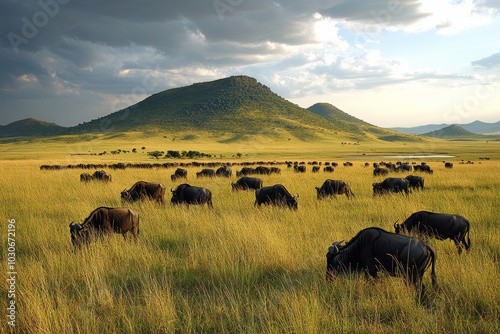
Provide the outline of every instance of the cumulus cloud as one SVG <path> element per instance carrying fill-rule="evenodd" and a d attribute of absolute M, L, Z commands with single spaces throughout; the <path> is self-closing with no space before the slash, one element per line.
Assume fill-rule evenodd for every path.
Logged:
<path fill-rule="evenodd" d="M 497 13 L 498 0 L 476 2 L 471 0 L 457 1 L 412 0 L 404 1 L 371 0 L 291 0 L 287 1 L 251 0 L 173 0 L 111 1 L 31 0 L 22 1 L 0 0 L 0 58 L 0 114 L 5 120 L 17 102 L 20 110 L 41 110 L 39 115 L 57 107 L 56 96 L 65 107 L 85 95 L 91 113 L 109 114 L 119 104 L 133 103 L 160 90 L 237 74 L 247 74 L 255 77 L 285 97 L 298 97 L 310 94 L 326 94 L 344 89 L 369 89 L 378 86 L 425 79 L 454 80 L 454 75 L 441 74 L 438 70 L 419 71 L 403 60 L 386 57 L 376 47 L 383 31 L 410 33 L 426 31 L 450 34 L 489 23 Z M 486 67 L 496 59 L 475 61 L 473 65 Z M 74 116 L 75 121 L 87 120 L 83 108 Z"/>

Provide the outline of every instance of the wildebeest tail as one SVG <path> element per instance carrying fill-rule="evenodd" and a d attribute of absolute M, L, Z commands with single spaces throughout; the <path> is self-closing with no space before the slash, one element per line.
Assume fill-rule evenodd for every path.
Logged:
<path fill-rule="evenodd" d="M 438 286 L 437 281 L 437 279 L 435 271 L 435 265 L 436 255 L 433 249 L 431 248 L 430 247 L 431 265 L 431 278 L 433 286 L 433 287 L 437 287 Z"/>
<path fill-rule="evenodd" d="M 467 223 L 467 232 L 466 230 L 467 238 L 467 244 L 465 241 L 465 235 L 464 237 L 464 242 L 466 251 L 467 250 L 469 250 L 471 245 L 470 238 L 470 225 L 468 221 L 466 221 Z"/>

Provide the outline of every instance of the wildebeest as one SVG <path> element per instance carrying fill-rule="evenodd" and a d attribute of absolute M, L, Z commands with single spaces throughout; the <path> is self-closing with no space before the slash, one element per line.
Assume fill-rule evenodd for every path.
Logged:
<path fill-rule="evenodd" d="M 395 231 L 396 233 L 413 232 L 431 237 L 434 237 L 440 240 L 450 239 L 454 241 L 458 249 L 459 254 L 461 254 L 463 248 L 469 251 L 470 245 L 470 239 L 469 235 L 470 227 L 470 223 L 463 217 L 459 215 L 436 213 L 425 211 L 420 211 L 414 213 L 401 224 L 394 223 Z M 467 243 L 465 238 L 467 235 Z"/>
<path fill-rule="evenodd" d="M 160 203 L 164 203 L 165 186 L 159 183 L 148 182 L 144 181 L 138 181 L 128 190 L 124 189 L 121 193 L 121 198 L 122 202 L 129 202 L 131 203 L 139 200 L 143 200 L 147 199 L 151 200 L 155 200 Z"/>
<path fill-rule="evenodd" d="M 319 166 L 313 166 L 312 168 L 312 172 L 315 173 L 319 172 L 320 168 Z"/>
<path fill-rule="evenodd" d="M 347 198 L 354 197 L 354 194 L 351 189 L 348 183 L 341 180 L 326 179 L 321 187 L 316 186 L 318 200 L 322 199 L 329 196 L 335 197 L 336 194 L 340 195 L 345 194 Z"/>
<path fill-rule="evenodd" d="M 186 169 L 181 168 L 177 168 L 174 173 L 174 174 L 171 175 L 171 181 L 175 181 L 178 179 L 183 178 L 187 180 L 187 173 L 188 173 Z"/>
<path fill-rule="evenodd" d="M 238 190 L 245 190 L 252 189 L 256 190 L 262 188 L 263 184 L 263 183 L 262 179 L 253 177 L 249 177 L 245 176 L 237 180 L 236 183 L 231 183 L 232 189 L 233 191 Z"/>
<path fill-rule="evenodd" d="M 95 171 L 92 175 L 92 177 L 93 179 L 102 181 L 107 182 L 111 182 L 112 180 L 112 175 L 102 170 L 98 170 L 100 171 Z"/>
<path fill-rule="evenodd" d="M 391 192 L 400 193 L 404 192 L 407 196 L 409 192 L 409 181 L 405 179 L 399 178 L 386 178 L 383 182 L 379 183 L 372 183 L 373 191 L 374 195 L 380 195 L 385 194 Z"/>
<path fill-rule="evenodd" d="M 404 178 L 409 181 L 409 186 L 410 188 L 423 190 L 424 188 L 424 178 L 419 176 L 409 175 Z"/>
<path fill-rule="evenodd" d="M 215 177 L 215 171 L 212 169 L 206 168 L 204 169 L 203 169 L 199 172 L 196 173 L 197 178 L 202 177 L 208 177 L 212 178 Z"/>
<path fill-rule="evenodd" d="M 453 168 L 453 163 L 449 162 L 445 162 L 445 163 L 444 167 L 447 168 L 451 168 L 449 169 Z"/>
<path fill-rule="evenodd" d="M 81 173 L 80 176 L 80 181 L 83 182 L 90 182 L 93 178 L 91 177 L 93 176 L 88 173 Z"/>
<path fill-rule="evenodd" d="M 172 194 L 171 203 L 174 204 L 185 204 L 189 207 L 189 204 L 197 205 L 201 205 L 206 204 L 209 208 L 213 208 L 212 199 L 212 192 L 206 188 L 194 186 L 187 184 L 181 184 L 176 188 L 171 190 Z"/>
<path fill-rule="evenodd" d="M 390 171 L 386 168 L 382 168 L 378 167 L 373 170 L 373 174 L 374 176 L 383 175 L 387 175 L 389 172 Z"/>
<path fill-rule="evenodd" d="M 323 171 L 326 172 L 334 172 L 334 167 L 330 166 L 327 166 L 323 168 Z"/>
<path fill-rule="evenodd" d="M 305 173 L 306 171 L 306 166 L 300 165 L 302 166 L 294 165 L 294 171 L 300 173 Z"/>
<path fill-rule="evenodd" d="M 224 177 L 231 178 L 232 174 L 232 169 L 228 166 L 220 166 L 216 171 L 215 175 L 218 177 Z"/>
<path fill-rule="evenodd" d="M 289 210 L 290 209 L 298 210 L 298 205 L 297 200 L 299 196 L 298 193 L 296 196 L 292 196 L 285 187 L 281 184 L 276 184 L 272 186 L 263 187 L 255 191 L 256 199 L 254 205 L 269 204 L 280 206 L 288 206 Z"/>
<path fill-rule="evenodd" d="M 414 171 L 418 171 L 425 172 L 431 174 L 433 174 L 433 170 L 429 166 L 425 164 L 420 164 L 422 165 L 417 165 L 413 166 L 414 170 Z"/>
<path fill-rule="evenodd" d="M 83 244 L 88 244 L 93 237 L 102 237 L 104 234 L 119 233 L 126 239 L 125 233 L 130 232 L 136 241 L 139 234 L 139 216 L 137 212 L 125 207 L 120 208 L 100 207 L 91 212 L 89 216 L 80 224 L 73 222 L 69 224 L 72 243 L 74 247 L 80 248 Z"/>
<path fill-rule="evenodd" d="M 330 246 L 326 255 L 327 263 L 326 279 L 331 281 L 334 275 L 351 272 L 364 273 L 366 277 L 377 278 L 377 273 L 381 270 L 393 276 L 399 275 L 405 277 L 412 284 L 421 289 L 422 296 L 425 288 L 422 282 L 422 278 L 426 270 L 431 266 L 431 277 L 433 285 L 437 286 L 435 271 L 436 254 L 430 245 L 419 239 L 391 233 L 379 228 L 371 227 L 362 230 L 352 239 L 343 246 L 340 244 L 344 241 L 335 242 Z"/>

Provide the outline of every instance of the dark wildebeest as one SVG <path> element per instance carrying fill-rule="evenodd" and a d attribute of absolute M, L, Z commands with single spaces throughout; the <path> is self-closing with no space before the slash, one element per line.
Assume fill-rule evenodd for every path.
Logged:
<path fill-rule="evenodd" d="M 155 183 L 143 181 L 138 181 L 128 190 L 124 189 L 121 193 L 121 198 L 122 202 L 129 202 L 131 203 L 139 200 L 143 200 L 147 199 L 151 200 L 155 200 L 160 203 L 164 203 L 165 186 L 159 183 Z"/>
<path fill-rule="evenodd" d="M 298 193 L 296 196 L 292 196 L 284 186 L 280 184 L 274 184 L 276 185 L 264 187 L 255 191 L 256 199 L 253 206 L 264 204 L 270 204 L 280 206 L 288 206 L 289 209 L 297 210 L 298 208 L 297 200 L 299 196 Z"/>
<path fill-rule="evenodd" d="M 231 183 L 232 189 L 233 191 L 238 190 L 245 190 L 252 189 L 256 190 L 262 188 L 263 184 L 263 183 L 262 179 L 253 177 L 249 177 L 245 176 L 238 179 L 236 183 Z"/>
<path fill-rule="evenodd" d="M 175 181 L 178 179 L 183 178 L 187 180 L 187 173 L 188 173 L 186 169 L 181 168 L 177 168 L 174 173 L 174 174 L 171 175 L 171 181 Z"/>
<path fill-rule="evenodd" d="M 336 180 L 326 179 L 321 187 L 316 186 L 318 200 L 322 199 L 329 196 L 335 197 L 336 194 L 340 195 L 345 194 L 349 199 L 352 195 L 354 198 L 354 194 L 350 188 L 349 184 L 341 180 Z"/>
<path fill-rule="evenodd" d="M 418 176 L 409 175 L 404 178 L 409 181 L 409 187 L 415 189 L 419 189 L 423 190 L 424 188 L 424 178 L 419 176 Z"/>
<path fill-rule="evenodd" d="M 429 166 L 425 164 L 420 164 L 422 165 L 417 165 L 413 166 L 415 172 L 416 171 L 425 172 L 431 174 L 433 174 L 433 170 Z"/>
<path fill-rule="evenodd" d="M 334 172 L 334 167 L 330 166 L 327 166 L 323 168 L 323 171 L 326 172 Z"/>
<path fill-rule="evenodd" d="M 171 190 L 172 194 L 171 203 L 174 204 L 185 204 L 189 207 L 189 204 L 198 205 L 202 205 L 206 203 L 209 208 L 213 208 L 212 199 L 212 192 L 206 188 L 194 186 L 187 184 L 181 184 L 176 188 Z"/>
<path fill-rule="evenodd" d="M 300 165 L 302 166 L 294 165 L 294 171 L 300 173 L 305 173 L 306 171 L 306 166 Z"/>
<path fill-rule="evenodd" d="M 389 172 L 390 171 L 386 168 L 378 168 L 380 167 L 373 169 L 373 175 L 376 176 L 380 175 L 384 176 L 382 175 L 387 175 Z"/>
<path fill-rule="evenodd" d="M 243 167 L 241 170 L 236 172 L 236 176 L 244 176 L 249 175 L 256 174 L 255 168 L 247 167 Z"/>
<path fill-rule="evenodd" d="M 208 177 L 212 178 L 215 177 L 215 171 L 212 169 L 204 168 L 206 169 L 202 169 L 200 172 L 196 172 L 196 174 L 197 178 L 202 177 Z"/>
<path fill-rule="evenodd" d="M 92 176 L 92 178 L 98 180 L 106 182 L 111 182 L 112 180 L 112 175 L 102 170 L 99 171 L 95 171 Z"/>
<path fill-rule="evenodd" d="M 449 169 L 453 168 L 453 163 L 449 162 L 445 162 L 445 168 L 451 168 Z"/>
<path fill-rule="evenodd" d="M 80 175 L 80 181 L 83 182 L 89 182 L 93 179 L 92 175 L 91 175 L 88 173 L 83 173 L 81 174 Z"/>
<path fill-rule="evenodd" d="M 372 183 L 374 196 L 379 195 L 385 194 L 390 192 L 401 193 L 405 193 L 408 197 L 409 191 L 409 181 L 405 179 L 399 178 L 386 178 L 383 182 L 379 183 Z"/>
<path fill-rule="evenodd" d="M 431 277 L 433 286 L 437 286 L 435 271 L 435 251 L 426 243 L 419 239 L 391 233 L 379 228 L 371 227 L 362 230 L 344 246 L 341 245 L 342 241 L 333 243 L 326 254 L 327 262 L 326 278 L 331 281 L 334 275 L 351 272 L 364 273 L 366 277 L 377 278 L 377 273 L 381 270 L 393 276 L 399 275 L 404 277 L 421 291 L 420 297 L 424 296 L 425 287 L 421 281 L 425 272 L 431 265 Z"/>
<path fill-rule="evenodd" d="M 319 172 L 320 168 L 319 166 L 313 166 L 312 168 L 312 172 L 315 173 Z"/>
<path fill-rule="evenodd" d="M 138 213 L 128 208 L 119 208 L 99 207 L 90 213 L 90 215 L 80 224 L 73 222 L 69 224 L 72 243 L 74 247 L 80 248 L 84 243 L 88 244 L 93 237 L 102 237 L 104 234 L 119 233 L 126 239 L 125 235 L 129 230 L 136 241 L 139 234 L 139 217 Z"/>
<path fill-rule="evenodd" d="M 450 239 L 454 241 L 458 249 L 458 253 L 462 254 L 462 249 L 469 250 L 470 246 L 470 239 L 469 234 L 470 228 L 470 224 L 464 217 L 457 215 L 436 213 L 425 211 L 420 211 L 414 213 L 401 224 L 394 223 L 395 231 L 397 234 L 406 232 L 409 233 L 413 232 L 442 240 Z M 467 243 L 465 238 L 467 235 Z"/>
<path fill-rule="evenodd" d="M 218 177 L 224 177 L 231 178 L 232 174 L 232 169 L 228 166 L 221 166 L 216 170 L 215 175 Z"/>

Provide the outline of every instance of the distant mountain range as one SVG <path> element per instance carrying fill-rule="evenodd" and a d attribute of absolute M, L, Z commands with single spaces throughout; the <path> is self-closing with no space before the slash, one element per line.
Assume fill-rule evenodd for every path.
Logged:
<path fill-rule="evenodd" d="M 307 109 L 302 108 L 279 96 L 253 78 L 245 76 L 234 76 L 227 78 L 166 90 L 153 95 L 136 104 L 103 117 L 72 127 L 62 127 L 55 124 L 31 119 L 22 120 L 0 127 L 0 136 L 30 136 L 74 134 L 128 132 L 137 131 L 154 133 L 201 132 L 208 132 L 232 137 L 232 141 L 245 140 L 250 136 L 255 136 L 288 139 L 293 137 L 305 141 L 326 138 L 341 138 L 345 140 L 421 140 L 413 136 L 375 126 L 351 116 L 329 104 L 316 104 Z"/>
<path fill-rule="evenodd" d="M 476 134 L 491 135 L 500 135 L 500 121 L 495 123 L 487 123 L 479 121 L 475 121 L 467 124 L 454 124 L 468 131 Z M 428 124 L 430 125 L 425 125 L 413 127 L 396 127 L 390 128 L 393 130 L 409 134 L 427 134 L 434 131 L 446 128 L 453 124 Z"/>

